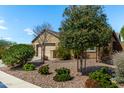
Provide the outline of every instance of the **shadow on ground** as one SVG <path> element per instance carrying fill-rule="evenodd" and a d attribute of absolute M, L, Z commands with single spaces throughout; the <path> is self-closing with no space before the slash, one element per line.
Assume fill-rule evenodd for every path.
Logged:
<path fill-rule="evenodd" d="M 86 67 L 86 69 L 83 69 L 83 75 L 88 75 L 90 73 L 100 69 L 103 67 L 107 67 L 109 70 L 113 72 L 114 70 L 114 68 L 106 66 L 88 66 L 90 67 Z"/>
<path fill-rule="evenodd" d="M 35 65 L 37 67 L 41 66 L 42 65 L 44 64 L 41 62 L 41 59 L 34 59 L 36 60 L 32 60 L 32 61 L 28 63 L 31 63 Z"/>

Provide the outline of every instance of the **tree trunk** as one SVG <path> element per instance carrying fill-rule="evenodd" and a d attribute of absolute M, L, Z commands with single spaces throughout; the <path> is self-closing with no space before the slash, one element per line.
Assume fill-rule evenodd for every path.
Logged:
<path fill-rule="evenodd" d="M 97 59 L 98 54 L 98 51 L 96 46 L 96 62 L 98 62 L 98 59 L 97 61 L 98 58 Z"/>
<path fill-rule="evenodd" d="M 101 54 L 100 47 L 98 47 L 98 61 L 100 64 L 101 60 Z"/>
<path fill-rule="evenodd" d="M 43 65 L 45 63 L 44 58 L 45 53 L 44 48 L 45 50 L 44 45 L 45 44 L 41 45 L 41 61 Z"/>
<path fill-rule="evenodd" d="M 42 46 L 40 43 L 41 51 L 41 62 L 43 62 L 43 56 L 42 51 L 43 53 Z"/>
<path fill-rule="evenodd" d="M 80 57 L 80 70 L 82 76 L 83 74 L 83 52 L 81 52 Z"/>
<path fill-rule="evenodd" d="M 84 65 L 85 75 L 87 71 L 86 70 L 86 61 L 87 57 L 86 59 L 87 55 L 87 52 L 85 50 L 85 60 Z"/>
<path fill-rule="evenodd" d="M 77 72 L 79 72 L 79 62 L 78 58 L 79 56 L 77 54 Z"/>
<path fill-rule="evenodd" d="M 45 62 L 45 45 L 43 45 L 43 65 Z"/>

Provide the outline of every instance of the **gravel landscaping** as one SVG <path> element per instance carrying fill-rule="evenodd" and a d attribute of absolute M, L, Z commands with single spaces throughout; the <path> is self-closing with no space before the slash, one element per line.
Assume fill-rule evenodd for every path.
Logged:
<path fill-rule="evenodd" d="M 76 65 L 77 66 L 76 60 L 69 60 L 67 61 L 46 61 L 45 64 L 49 64 L 51 74 L 49 75 L 40 75 L 37 70 L 40 64 L 38 61 L 35 61 L 37 66 L 36 70 L 32 71 L 24 71 L 21 69 L 8 70 L 6 67 L 1 67 L 0 70 L 1 70 L 7 73 L 22 79 L 29 82 L 42 87 L 45 88 L 52 88 L 50 87 L 55 88 L 78 88 L 85 87 L 84 84 L 86 80 L 89 77 L 86 75 L 81 76 L 77 71 Z M 62 82 L 57 82 L 53 80 L 54 75 L 55 77 L 56 72 L 54 70 L 58 68 L 60 68 L 61 67 L 65 67 L 69 69 L 70 69 L 71 73 L 71 76 L 75 77 L 70 81 Z M 91 59 L 89 60 L 87 60 L 87 72 L 90 72 L 95 70 L 103 66 L 113 67 L 112 65 L 108 65 L 103 63 L 96 63 L 95 60 Z"/>

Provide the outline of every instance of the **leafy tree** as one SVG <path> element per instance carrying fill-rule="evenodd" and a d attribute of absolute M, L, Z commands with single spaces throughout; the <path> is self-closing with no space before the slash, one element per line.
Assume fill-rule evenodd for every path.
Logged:
<path fill-rule="evenodd" d="M 121 29 L 120 33 L 123 39 L 124 39 L 124 25 Z"/>
<path fill-rule="evenodd" d="M 60 38 L 60 42 L 62 46 L 79 52 L 80 54 L 80 69 L 83 74 L 82 68 L 83 69 L 82 65 L 83 63 L 83 59 L 85 56 L 84 68 L 86 68 L 86 51 L 88 48 L 95 47 L 107 46 L 111 39 L 111 33 L 112 31 L 110 26 L 107 22 L 107 20 L 106 16 L 103 12 L 103 7 L 99 6 L 70 6 L 66 8 L 63 15 L 64 19 L 61 24 L 60 33 L 61 31 Z"/>
<path fill-rule="evenodd" d="M 41 49 L 41 53 L 43 52 L 43 56 L 42 53 L 41 56 L 41 60 L 44 64 L 45 60 L 45 44 L 47 36 L 47 32 L 46 31 L 52 30 L 52 26 L 50 24 L 46 23 L 44 23 L 44 24 L 36 26 L 33 30 L 35 38 L 40 35 L 40 34 L 44 32 L 44 37 L 43 38 L 39 37 L 38 42 L 39 44 L 42 48 Z M 42 49 L 43 48 L 43 50 Z"/>

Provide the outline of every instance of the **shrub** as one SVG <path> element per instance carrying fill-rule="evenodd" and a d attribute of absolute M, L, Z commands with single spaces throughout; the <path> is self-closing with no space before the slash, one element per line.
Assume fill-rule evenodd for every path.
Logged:
<path fill-rule="evenodd" d="M 94 72 L 89 74 L 90 79 L 93 79 L 98 81 L 102 81 L 111 79 L 111 76 L 109 74 L 105 74 L 98 71 Z"/>
<path fill-rule="evenodd" d="M 120 53 L 119 53 L 115 55 L 114 54 L 113 60 L 115 67 L 116 65 L 115 73 L 116 75 L 115 76 L 118 83 L 124 83 L 124 52 Z"/>
<path fill-rule="evenodd" d="M 2 57 L 2 55 L 5 51 L 5 47 L 1 46 L 0 47 L 0 60 Z"/>
<path fill-rule="evenodd" d="M 88 88 L 99 88 L 100 86 L 99 82 L 95 80 L 91 79 L 87 79 L 85 83 L 85 87 Z"/>
<path fill-rule="evenodd" d="M 64 68 L 57 69 L 54 71 L 56 71 L 58 75 L 65 74 L 70 74 L 70 70 L 66 68 L 62 67 Z"/>
<path fill-rule="evenodd" d="M 3 63 L 4 63 L 9 66 L 11 66 L 11 68 L 21 65 L 25 64 L 28 60 L 31 60 L 34 55 L 35 52 L 33 47 L 31 45 L 19 44 L 18 45 L 14 45 L 12 46 L 4 52 L 2 57 Z"/>
<path fill-rule="evenodd" d="M 23 67 L 24 70 L 27 71 L 31 71 L 35 69 L 35 65 L 30 63 L 26 63 Z"/>
<path fill-rule="evenodd" d="M 49 66 L 47 65 L 43 66 L 41 66 L 38 71 L 40 74 L 44 74 L 45 75 L 49 74 Z"/>
<path fill-rule="evenodd" d="M 69 49 L 64 48 L 61 46 L 59 46 L 56 51 L 57 53 L 57 57 L 63 60 L 67 60 L 71 59 L 71 53 Z"/>
<path fill-rule="evenodd" d="M 113 83 L 112 83 L 110 79 L 112 78 L 112 76 L 108 74 L 107 69 L 103 68 L 101 69 L 96 71 L 89 74 L 89 77 L 90 79 L 98 81 L 100 86 L 98 87 L 107 88 L 113 88 L 117 87 L 117 85 Z"/>
<path fill-rule="evenodd" d="M 2 56 L 6 49 L 13 45 L 17 44 L 14 42 L 3 40 L 1 38 L 0 43 L 0 58 L 1 60 Z"/>
<path fill-rule="evenodd" d="M 53 77 L 54 80 L 59 82 L 63 81 L 67 81 L 72 79 L 72 77 L 70 75 L 70 70 L 66 68 L 62 68 L 54 70 L 58 73 Z"/>
<path fill-rule="evenodd" d="M 67 81 L 72 79 L 72 77 L 68 74 L 62 74 L 60 75 L 56 74 L 53 79 L 56 81 L 60 82 L 63 81 Z"/>

